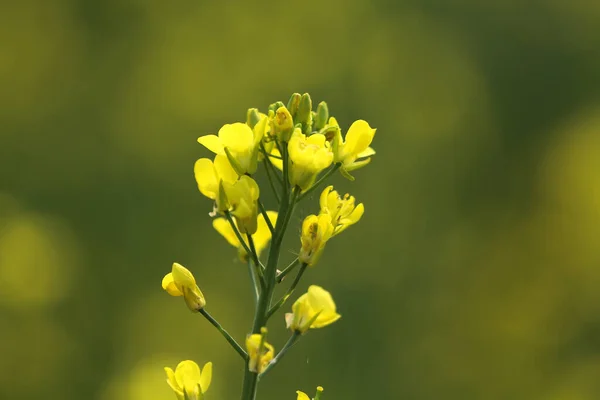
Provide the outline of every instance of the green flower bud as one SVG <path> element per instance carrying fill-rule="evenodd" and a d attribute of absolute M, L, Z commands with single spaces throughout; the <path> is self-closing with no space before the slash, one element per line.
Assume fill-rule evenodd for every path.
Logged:
<path fill-rule="evenodd" d="M 290 98 L 287 105 L 287 109 L 288 109 L 292 117 L 295 119 L 299 107 L 301 96 L 299 93 L 294 93 Z"/>
<path fill-rule="evenodd" d="M 247 115 L 246 124 L 252 129 L 253 129 L 260 119 L 260 115 L 258 109 L 256 108 L 251 108 L 247 110 Z"/>
<path fill-rule="evenodd" d="M 316 115 L 314 119 L 313 128 L 314 129 L 318 131 L 322 129 L 326 124 L 329 119 L 329 112 L 328 107 L 326 102 L 322 101 L 323 102 L 320 102 L 317 108 Z"/>
<path fill-rule="evenodd" d="M 302 132 L 305 134 L 309 134 L 312 127 L 312 101 L 310 96 L 307 92 L 301 96 L 300 102 L 296 116 L 295 121 L 297 123 L 302 123 Z"/>

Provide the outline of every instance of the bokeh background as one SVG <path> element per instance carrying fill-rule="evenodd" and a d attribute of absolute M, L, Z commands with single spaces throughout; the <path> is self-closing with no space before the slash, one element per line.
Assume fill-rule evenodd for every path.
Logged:
<path fill-rule="evenodd" d="M 595 1 L 428 0 L 376 1 L 231 2 L 134 0 L 26 0 L 1 3 L 0 12 L 0 399 L 36 399 L 159 400 L 175 398 L 165 382 L 163 367 L 185 359 L 214 363 L 214 380 L 206 399 L 238 399 L 243 368 L 236 355 L 207 322 L 161 291 L 160 281 L 175 260 L 194 271 L 208 300 L 208 309 L 241 341 L 250 325 L 252 309 L 246 271 L 231 247 L 213 231 L 208 214 L 212 204 L 198 193 L 193 177 L 193 162 L 210 154 L 195 141 L 199 135 L 216 132 L 222 124 L 245 119 L 245 109 L 287 99 L 292 92 L 310 92 L 316 102 L 326 100 L 344 129 L 361 117 L 378 129 L 374 144 L 378 153 L 353 183 L 336 176 L 336 189 L 349 191 L 367 206 L 363 220 L 329 244 L 320 264 L 306 275 L 300 290 L 314 282 L 332 291 L 344 318 L 329 328 L 310 332 L 261 385 L 260 399 L 294 399 L 297 388 L 313 394 L 315 385 L 324 385 L 327 399 L 464 399 L 593 400 L 600 398 L 600 7 Z M 287 261 L 298 248 L 298 225 L 303 215 L 318 209 L 315 195 L 301 206 L 285 245 Z M 287 336 L 281 314 L 271 322 L 271 341 L 280 349 Z M 274 205 L 265 186 L 265 202 Z"/>

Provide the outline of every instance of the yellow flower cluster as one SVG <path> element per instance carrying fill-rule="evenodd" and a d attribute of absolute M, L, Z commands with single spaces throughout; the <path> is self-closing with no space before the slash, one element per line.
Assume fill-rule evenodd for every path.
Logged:
<path fill-rule="evenodd" d="M 310 266 L 314 266 L 320 257 L 328 240 L 332 237 L 340 233 L 351 225 L 359 221 L 364 212 L 364 205 L 361 203 L 355 206 L 355 198 L 346 193 L 342 198 L 337 191 L 333 190 L 333 186 L 329 186 L 322 193 L 320 197 L 320 211 L 319 215 L 310 215 L 305 218 L 302 225 L 301 244 L 302 244 L 299 255 L 299 260 L 304 263 Z"/>
<path fill-rule="evenodd" d="M 326 102 L 319 103 L 314 112 L 310 95 L 294 93 L 286 105 L 279 101 L 270 105 L 265 114 L 253 107 L 246 112 L 246 121 L 222 125 L 217 134 L 202 135 L 197 141 L 215 155 L 210 158 L 199 158 L 194 165 L 194 176 L 200 193 L 213 201 L 212 226 L 236 250 L 238 257 L 249 269 L 255 303 L 255 312 L 252 333 L 246 336 L 245 346 L 239 344 L 205 308 L 206 300 L 192 273 L 181 264 L 173 263 L 171 270 L 162 280 L 162 287 L 170 296 L 182 297 L 190 310 L 203 316 L 217 329 L 246 363 L 242 399 L 256 400 L 256 386 L 263 375 L 276 365 L 297 340 L 310 330 L 325 327 L 341 318 L 331 294 L 321 286 L 313 285 L 293 303 L 290 313 L 285 314 L 286 327 L 292 332 L 290 338 L 276 355 L 274 347 L 266 340 L 268 320 L 291 296 L 305 271 L 317 263 L 329 240 L 360 220 L 364 213 L 364 205 L 349 194 L 341 195 L 331 186 L 325 187 L 319 198 L 319 212 L 308 216 L 302 221 L 298 258 L 282 271 L 277 268 L 285 232 L 293 216 L 296 204 L 315 190 L 332 174 L 338 171 L 349 180 L 354 180 L 351 172 L 368 164 L 375 152 L 371 146 L 376 130 L 363 120 L 353 122 L 344 135 L 336 119 L 330 115 Z M 187 360 L 179 363 L 174 371 L 166 366 L 167 381 L 179 400 L 202 400 L 212 380 L 212 363 L 208 362 L 201 370 L 194 361 Z M 261 197 L 262 192 L 255 178 L 260 163 L 264 165 L 270 187 L 279 206 L 278 212 L 265 209 Z M 273 301 L 276 285 L 299 264 L 299 270 L 284 296 L 277 302 Z M 311 400 L 306 393 L 297 390 L 298 400 Z M 268 260 L 261 260 L 260 255 L 270 246 Z M 319 386 L 313 400 L 319 400 L 323 389 Z"/>

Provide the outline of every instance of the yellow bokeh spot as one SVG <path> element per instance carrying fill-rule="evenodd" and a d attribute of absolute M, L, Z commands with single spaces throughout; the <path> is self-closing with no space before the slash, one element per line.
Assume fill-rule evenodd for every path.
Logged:
<path fill-rule="evenodd" d="M 78 250 L 72 234 L 62 222 L 53 218 L 25 212 L 17 212 L 11 215 L 4 215 L 1 221 L 0 230 L 0 294 L 0 304 L 4 304 L 14 308 L 35 308 L 51 305 L 64 297 L 69 291 L 73 278 Z"/>

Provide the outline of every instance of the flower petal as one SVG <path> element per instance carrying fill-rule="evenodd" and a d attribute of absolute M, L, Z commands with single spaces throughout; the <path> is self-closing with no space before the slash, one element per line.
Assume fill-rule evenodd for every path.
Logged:
<path fill-rule="evenodd" d="M 221 140 L 218 136 L 214 135 L 206 135 L 198 138 L 198 142 L 214 153 L 224 155 L 224 148 Z"/>
<path fill-rule="evenodd" d="M 369 157 L 376 154 L 376 151 L 371 147 L 367 147 L 367 149 L 357 154 L 358 158 L 362 158 Z"/>
<path fill-rule="evenodd" d="M 217 155 L 214 160 L 214 168 L 216 172 L 217 178 L 224 181 L 229 183 L 233 183 L 237 180 L 238 176 L 237 174 L 229 162 L 226 155 Z M 217 185 L 218 187 L 218 180 Z"/>
<path fill-rule="evenodd" d="M 350 127 L 346 135 L 344 147 L 344 154 L 351 154 L 356 156 L 368 148 L 372 141 L 376 130 L 369 126 L 368 122 L 361 120 L 356 120 Z"/>
<path fill-rule="evenodd" d="M 228 148 L 233 152 L 245 152 L 250 151 L 254 146 L 254 136 L 251 128 L 244 123 L 235 123 L 233 124 L 226 124 L 220 129 L 218 135 L 223 145 Z"/>
<path fill-rule="evenodd" d="M 182 389 L 179 385 L 177 381 L 175 376 L 175 372 L 170 368 L 169 367 L 165 367 L 164 369 L 166 373 L 167 377 L 167 382 L 172 389 L 174 390 L 177 395 L 183 395 Z"/>
<path fill-rule="evenodd" d="M 213 226 L 217 232 L 221 234 L 227 241 L 229 243 L 236 248 L 240 247 L 240 243 L 231 226 L 229 222 L 224 218 L 217 218 L 213 220 Z"/>
<path fill-rule="evenodd" d="M 175 377 L 179 386 L 189 394 L 194 394 L 199 395 L 198 385 L 200 382 L 201 375 L 200 374 L 200 370 L 197 364 L 193 361 L 189 360 L 186 360 L 179 363 L 176 368 L 175 373 Z"/>
<path fill-rule="evenodd" d="M 218 190 L 218 182 L 214 166 L 212 161 L 206 158 L 198 159 L 194 166 L 194 174 L 200 192 L 207 197 L 214 200 L 217 196 Z"/>
<path fill-rule="evenodd" d="M 192 273 L 187 269 L 178 263 L 173 263 L 172 272 L 173 280 L 178 287 L 185 287 L 190 289 L 194 289 L 196 285 L 195 279 Z"/>
<path fill-rule="evenodd" d="M 177 287 L 175 283 L 174 284 L 173 273 L 169 273 L 164 276 L 164 277 L 162 281 L 162 286 L 164 290 L 168 292 L 171 296 L 182 296 L 183 294 Z"/>
<path fill-rule="evenodd" d="M 301 391 L 297 391 L 297 400 L 311 400 L 308 395 Z"/>
<path fill-rule="evenodd" d="M 202 393 L 205 393 L 208 389 L 210 385 L 212 378 L 212 362 L 207 362 L 202 369 L 199 383 L 201 387 Z"/>

